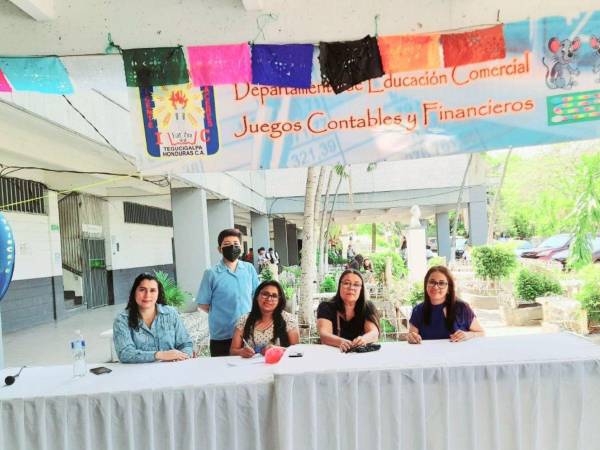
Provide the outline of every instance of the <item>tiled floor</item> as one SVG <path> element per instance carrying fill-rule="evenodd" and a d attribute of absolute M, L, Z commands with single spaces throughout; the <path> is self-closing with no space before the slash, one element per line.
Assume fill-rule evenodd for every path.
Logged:
<path fill-rule="evenodd" d="M 100 338 L 100 333 L 111 328 L 114 317 L 123 309 L 124 305 L 115 305 L 82 312 L 60 321 L 37 326 L 29 329 L 3 335 L 5 367 L 28 365 L 51 365 L 70 364 L 72 360 L 70 341 L 74 338 L 75 330 L 81 330 L 83 336 L 86 341 L 86 356 L 88 362 L 107 362 L 110 358 L 110 349 L 108 341 Z"/>

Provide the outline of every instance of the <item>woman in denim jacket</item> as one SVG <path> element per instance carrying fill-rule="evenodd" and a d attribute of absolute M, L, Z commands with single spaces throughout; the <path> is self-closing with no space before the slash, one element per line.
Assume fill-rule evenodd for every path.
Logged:
<path fill-rule="evenodd" d="M 127 306 L 115 319 L 113 326 L 113 338 L 117 354 L 121 363 L 144 363 L 158 361 L 180 361 L 190 358 L 192 354 L 193 343 L 176 310 L 165 304 L 165 296 L 163 287 L 157 278 L 153 275 L 144 273 L 138 276 L 135 280 L 131 289 Z"/>

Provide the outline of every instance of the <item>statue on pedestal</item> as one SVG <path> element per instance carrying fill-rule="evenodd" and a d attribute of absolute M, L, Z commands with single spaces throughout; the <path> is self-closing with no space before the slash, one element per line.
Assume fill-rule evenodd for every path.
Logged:
<path fill-rule="evenodd" d="M 413 205 L 410 210 L 411 214 L 410 224 L 410 228 L 421 228 L 421 224 L 420 220 L 421 216 L 421 212 L 419 206 L 417 205 Z"/>

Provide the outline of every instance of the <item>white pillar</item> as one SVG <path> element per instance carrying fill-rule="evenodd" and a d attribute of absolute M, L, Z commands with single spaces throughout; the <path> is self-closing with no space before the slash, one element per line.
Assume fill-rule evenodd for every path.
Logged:
<path fill-rule="evenodd" d="M 269 221 L 267 216 L 252 212 L 251 213 L 251 229 L 255 269 L 257 268 L 258 254 L 258 249 L 261 247 L 269 248 L 270 244 Z"/>
<path fill-rule="evenodd" d="M 469 197 L 468 212 L 469 232 L 470 242 L 472 246 L 481 245 L 485 245 L 487 242 L 488 220 L 487 211 L 487 195 L 485 186 L 475 186 L 470 188 Z"/>
<path fill-rule="evenodd" d="M 410 228 L 407 232 L 407 251 L 408 273 L 409 280 L 412 282 L 422 282 L 427 270 L 426 247 L 426 234 L 424 228 Z"/>
<path fill-rule="evenodd" d="M 451 261 L 451 249 L 450 234 L 449 215 L 447 211 L 443 213 L 437 213 L 436 216 L 437 244 L 437 252 L 439 256 L 445 257 L 447 262 Z"/>
<path fill-rule="evenodd" d="M 178 285 L 184 290 L 190 292 L 195 297 L 205 270 L 211 266 L 210 259 L 210 251 L 208 227 L 208 218 L 206 194 L 205 190 L 194 188 L 177 188 L 171 190 L 171 198 L 173 218 L 173 230 L 175 253 L 175 267 Z M 192 311 L 196 309 L 196 304 L 191 302 L 187 305 L 186 310 Z M 215 247 L 217 246 L 215 237 Z"/>
<path fill-rule="evenodd" d="M 230 199 L 224 200 L 207 200 L 208 224 L 208 232 L 211 264 L 214 265 L 218 263 L 222 258 L 221 254 L 218 250 L 218 236 L 221 231 L 225 229 L 230 229 L 234 227 L 233 205 Z"/>

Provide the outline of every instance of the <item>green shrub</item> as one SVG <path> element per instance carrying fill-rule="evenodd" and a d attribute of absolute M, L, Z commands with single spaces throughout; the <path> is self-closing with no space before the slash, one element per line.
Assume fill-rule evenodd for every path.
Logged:
<path fill-rule="evenodd" d="M 265 265 L 260 272 L 259 277 L 261 281 L 269 281 L 274 279 L 274 277 L 273 273 L 271 269 L 271 265 Z"/>
<path fill-rule="evenodd" d="M 175 307 L 179 307 L 185 304 L 185 302 L 193 296 L 190 293 L 185 291 L 178 287 L 175 281 L 165 272 L 159 271 L 154 271 L 155 275 L 162 285 L 165 293 L 165 300 L 167 305 Z"/>
<path fill-rule="evenodd" d="M 524 268 L 519 273 L 517 277 L 515 287 L 516 293 L 516 297 L 528 302 L 534 302 L 536 298 L 550 294 L 562 294 L 562 289 L 559 283 L 551 274 L 538 271 L 534 271 Z"/>
<path fill-rule="evenodd" d="M 446 266 L 446 258 L 442 256 L 436 256 L 431 258 L 427 261 L 428 267 L 439 266 Z"/>
<path fill-rule="evenodd" d="M 415 282 L 411 287 L 406 298 L 405 302 L 413 307 L 420 303 L 424 301 L 424 295 L 423 284 L 419 282 Z"/>
<path fill-rule="evenodd" d="M 514 251 L 507 246 L 503 245 L 496 245 L 492 246 L 481 246 L 473 248 L 472 253 L 473 266 L 478 277 L 487 280 L 499 280 L 508 277 L 517 266 L 517 259 Z"/>
<path fill-rule="evenodd" d="M 385 333 L 387 334 L 392 333 L 396 331 L 393 325 L 386 319 L 381 317 L 380 321 L 380 325 L 381 333 Z"/>
<path fill-rule="evenodd" d="M 372 255 L 369 257 L 372 262 L 375 276 L 377 280 L 382 284 L 385 280 L 385 269 L 386 259 L 391 256 L 392 260 L 392 276 L 394 279 L 398 279 L 405 275 L 407 271 L 403 260 L 399 254 L 394 252 L 386 252 L 384 253 L 379 253 Z"/>
<path fill-rule="evenodd" d="M 337 288 L 336 282 L 334 278 L 331 276 L 326 276 L 322 282 L 321 281 L 320 290 L 321 293 L 325 293 L 336 292 Z"/>
<path fill-rule="evenodd" d="M 583 282 L 581 289 L 576 296 L 577 300 L 579 300 L 583 308 L 587 312 L 589 321 L 600 321 L 600 267 L 596 264 L 590 264 L 582 269 L 579 274 Z"/>

